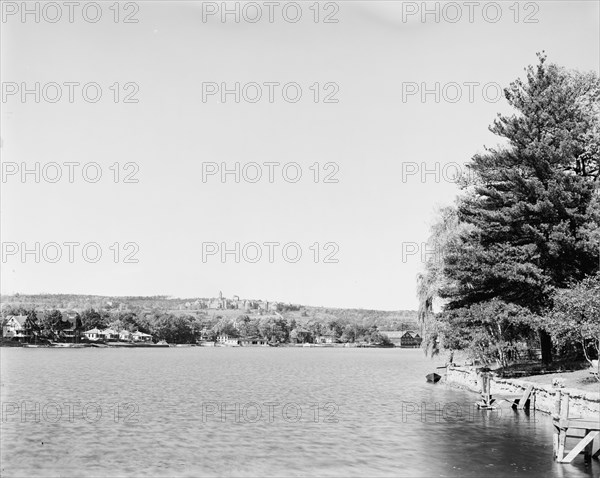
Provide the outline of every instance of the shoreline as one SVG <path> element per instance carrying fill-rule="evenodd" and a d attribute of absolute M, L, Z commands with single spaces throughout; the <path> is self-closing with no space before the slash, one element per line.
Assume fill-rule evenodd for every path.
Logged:
<path fill-rule="evenodd" d="M 50 345 L 22 344 L 12 345 L 0 344 L 0 349 L 5 348 L 33 348 L 56 349 L 81 349 L 85 348 L 112 349 L 162 348 L 163 349 L 168 348 L 313 348 L 320 349 L 325 348 L 348 349 L 386 349 L 409 350 L 413 348 L 390 347 L 367 345 L 352 345 L 348 346 L 342 345 L 312 345 L 308 346 L 288 344 L 271 346 L 272 345 L 248 345 L 244 346 L 238 345 L 208 345 L 186 344 L 120 344 L 116 345 L 112 344 L 74 344 L 64 343 L 59 345 Z"/>
<path fill-rule="evenodd" d="M 533 398 L 531 402 L 531 409 L 550 414 L 555 412 L 556 396 L 558 391 L 568 394 L 570 398 L 570 408 L 573 415 L 584 417 L 590 416 L 595 417 L 600 417 L 600 382 L 597 392 L 571 387 L 556 388 L 551 385 L 544 384 L 524 378 L 501 378 L 493 377 L 491 384 L 491 394 L 508 394 L 521 395 L 528 387 L 532 385 Z M 481 390 L 481 381 L 475 367 L 454 367 L 448 366 L 444 380 L 447 385 L 480 394 Z"/>
<path fill-rule="evenodd" d="M 191 347 L 214 348 L 264 348 L 268 347 L 291 348 L 369 348 L 392 349 L 415 349 L 418 347 L 399 347 L 383 345 L 350 343 L 322 344 L 295 344 L 285 343 L 273 345 L 268 344 L 256 345 L 233 345 L 210 342 L 199 344 L 138 343 L 121 342 L 95 343 L 65 343 L 43 344 L 32 344 L 16 342 L 4 341 L 0 343 L 0 348 L 4 347 L 9 348 L 114 348 L 172 348 Z"/>

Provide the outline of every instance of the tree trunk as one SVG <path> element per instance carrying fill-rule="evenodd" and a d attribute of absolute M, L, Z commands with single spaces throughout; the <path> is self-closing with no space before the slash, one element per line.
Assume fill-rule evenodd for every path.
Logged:
<path fill-rule="evenodd" d="M 552 362 L 552 343 L 550 335 L 544 330 L 540 329 L 539 331 L 542 360 L 543 365 L 550 365 Z"/>

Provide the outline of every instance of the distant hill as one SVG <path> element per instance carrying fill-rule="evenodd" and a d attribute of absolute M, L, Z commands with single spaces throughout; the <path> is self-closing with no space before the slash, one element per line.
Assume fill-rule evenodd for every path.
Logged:
<path fill-rule="evenodd" d="M 68 309 L 83 310 L 91 308 L 108 310 L 139 311 L 159 310 L 179 315 L 186 314 L 204 316 L 215 316 L 234 317 L 247 314 L 241 309 L 201 309 L 195 310 L 185 306 L 195 301 L 200 297 L 188 298 L 174 298 L 167 296 L 110 296 L 63 294 L 16 294 L 14 295 L 0 295 L 0 301 L 3 307 L 7 306 L 42 309 Z M 396 330 L 417 329 L 417 312 L 410 310 L 386 311 L 362 309 L 332 308 L 293 304 L 280 304 L 279 313 L 288 320 L 294 319 L 299 324 L 314 320 L 324 323 L 331 321 L 362 325 L 367 327 L 376 326 L 381 330 Z M 253 311 L 251 315 L 258 313 Z"/>
<path fill-rule="evenodd" d="M 375 325 L 381 330 L 405 330 L 411 328 L 417 328 L 417 311 L 408 310 L 390 311 L 385 311 L 365 309 L 327 308 L 306 306 L 302 308 L 305 312 L 300 311 L 294 314 L 294 318 L 299 322 L 313 318 L 320 321 L 331 319 L 332 320 L 337 319 L 349 323 L 354 323 L 369 327 Z M 284 313 L 284 316 L 291 317 L 291 313 Z"/>

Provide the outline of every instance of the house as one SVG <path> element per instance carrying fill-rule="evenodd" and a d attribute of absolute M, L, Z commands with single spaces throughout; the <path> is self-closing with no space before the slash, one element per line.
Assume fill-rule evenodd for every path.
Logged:
<path fill-rule="evenodd" d="M 325 334 L 316 338 L 315 342 L 317 343 L 326 344 L 332 344 L 336 342 L 336 337 L 332 334 Z"/>
<path fill-rule="evenodd" d="M 59 337 L 64 340 L 68 342 L 75 342 L 79 339 L 81 332 L 81 319 L 79 313 L 73 310 L 69 310 L 62 313 L 62 320 L 63 326 L 59 332 Z"/>
<path fill-rule="evenodd" d="M 263 338 L 252 336 L 254 337 L 250 337 L 242 338 L 238 340 L 238 344 L 242 346 L 262 346 L 267 345 L 267 340 Z"/>
<path fill-rule="evenodd" d="M 267 312 L 269 309 L 269 305 L 267 301 L 266 301 L 261 300 L 257 302 L 257 307 L 259 310 L 260 311 Z"/>
<path fill-rule="evenodd" d="M 217 343 L 224 345 L 231 346 L 236 346 L 240 345 L 240 342 L 238 338 L 229 336 L 228 334 L 219 334 L 217 337 Z"/>
<path fill-rule="evenodd" d="M 134 342 L 142 342 L 147 343 L 152 341 L 152 335 L 143 333 L 143 332 L 138 331 L 132 334 L 132 338 Z"/>
<path fill-rule="evenodd" d="M 102 331 L 97 328 L 96 328 L 83 332 L 84 338 L 85 336 L 88 340 L 95 341 L 103 338 L 102 335 Z"/>
<path fill-rule="evenodd" d="M 227 309 L 228 307 L 228 301 L 225 297 L 224 299 L 222 292 L 220 290 L 219 295 L 219 297 L 210 299 L 208 303 L 208 308 L 211 309 Z"/>
<path fill-rule="evenodd" d="M 108 341 L 114 340 L 118 340 L 119 338 L 119 333 L 112 329 L 108 328 L 104 330 L 101 333 L 104 339 Z"/>
<path fill-rule="evenodd" d="M 409 347 L 420 347 L 422 340 L 419 334 L 415 332 L 406 330 L 404 331 L 380 331 L 380 333 L 387 336 L 390 341 L 394 344 L 394 346 L 411 348 Z"/>
<path fill-rule="evenodd" d="M 131 341 L 132 339 L 132 333 L 127 330 L 122 330 L 119 334 L 119 340 L 124 341 Z"/>
<path fill-rule="evenodd" d="M 218 299 L 211 299 L 208 305 L 208 308 L 211 309 L 221 309 L 225 308 L 223 306 L 222 300 Z"/>
<path fill-rule="evenodd" d="M 34 330 L 37 328 L 36 325 L 28 316 L 24 315 L 14 316 L 16 315 L 9 315 L 3 323 L 2 329 L 3 337 L 19 340 L 23 340 L 30 339 L 34 334 Z"/>
<path fill-rule="evenodd" d="M 211 329 L 210 331 L 208 328 L 204 327 L 200 332 L 200 333 L 199 341 L 214 341 L 214 334 Z"/>
<path fill-rule="evenodd" d="M 415 342 L 415 347 L 420 347 L 423 339 L 422 338 L 418 333 L 414 332 L 413 331 L 412 335 Z"/>

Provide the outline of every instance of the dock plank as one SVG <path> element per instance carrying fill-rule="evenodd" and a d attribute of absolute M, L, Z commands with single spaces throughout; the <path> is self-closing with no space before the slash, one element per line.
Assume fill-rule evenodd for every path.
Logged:
<path fill-rule="evenodd" d="M 575 428 L 591 430 L 596 431 L 600 431 L 600 421 L 589 418 L 569 418 L 567 421 L 567 428 Z"/>
<path fill-rule="evenodd" d="M 533 385 L 529 385 L 525 390 L 522 396 L 519 400 L 519 402 L 517 406 L 517 409 L 524 409 L 526 403 L 529 399 L 533 389 Z"/>

